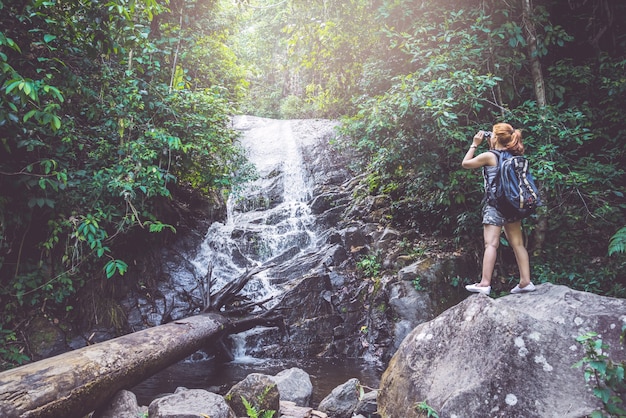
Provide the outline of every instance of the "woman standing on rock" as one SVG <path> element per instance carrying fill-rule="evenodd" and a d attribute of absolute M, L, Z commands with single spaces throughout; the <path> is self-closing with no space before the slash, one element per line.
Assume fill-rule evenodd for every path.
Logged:
<path fill-rule="evenodd" d="M 491 280 L 496 261 L 501 232 L 503 227 L 509 243 L 514 251 L 520 275 L 520 281 L 510 293 L 522 293 L 535 291 L 535 287 L 530 280 L 530 270 L 528 253 L 524 245 L 520 219 L 507 219 L 494 207 L 485 202 L 482 212 L 483 218 L 484 252 L 482 270 L 482 277 L 481 282 L 465 286 L 468 291 L 482 293 L 488 295 L 491 290 Z M 486 195 L 498 171 L 498 158 L 493 152 L 485 152 L 474 157 L 475 151 L 485 138 L 491 149 L 508 152 L 514 155 L 523 155 L 524 151 L 521 131 L 506 123 L 494 124 L 492 132 L 479 131 L 473 138 L 472 144 L 469 148 L 462 162 L 462 167 L 468 169 L 483 168 Z"/>

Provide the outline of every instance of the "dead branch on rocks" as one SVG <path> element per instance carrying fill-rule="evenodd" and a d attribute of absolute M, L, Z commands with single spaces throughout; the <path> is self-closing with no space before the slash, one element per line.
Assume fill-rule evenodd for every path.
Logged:
<path fill-rule="evenodd" d="M 224 340 L 228 335 L 240 333 L 254 328 L 258 326 L 277 327 L 286 335 L 287 331 L 283 316 L 277 312 L 276 306 L 268 310 L 264 305 L 273 299 L 273 297 L 258 301 L 251 301 L 243 297 L 240 293 L 247 283 L 257 274 L 274 266 L 274 264 L 259 266 L 247 271 L 238 278 L 228 283 L 221 289 L 213 294 L 209 294 L 214 282 L 212 275 L 213 270 L 210 265 L 205 280 L 207 285 L 204 297 L 205 305 L 202 313 L 216 313 L 228 319 L 229 323 L 218 340 L 213 342 L 207 349 L 214 354 L 216 361 L 233 361 L 233 356 Z M 256 308 L 260 308 L 261 313 L 254 313 Z"/>
<path fill-rule="evenodd" d="M 267 264 L 269 265 L 258 266 L 253 269 L 248 271 L 235 280 L 230 282 L 214 294 L 212 294 L 205 298 L 207 304 L 203 311 L 204 312 L 213 312 L 220 313 L 222 308 L 227 309 L 227 306 L 231 304 L 240 297 L 239 293 L 252 278 L 253 276 L 274 266 L 274 264 Z M 210 284 L 212 278 L 207 273 L 207 280 Z M 253 303 L 248 307 L 252 307 L 259 304 L 257 303 Z M 211 287 L 209 286 L 209 292 Z"/>

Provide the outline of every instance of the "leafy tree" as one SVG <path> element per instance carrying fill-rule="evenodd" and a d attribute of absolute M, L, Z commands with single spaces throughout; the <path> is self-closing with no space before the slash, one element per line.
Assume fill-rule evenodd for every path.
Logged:
<path fill-rule="evenodd" d="M 26 360 L 15 337 L 22 320 L 37 311 L 58 318 L 80 303 L 75 296 L 84 286 L 105 288 L 108 278 L 112 284 L 131 269 L 128 257 L 133 257 L 133 242 L 159 242 L 151 234 L 174 232 L 177 219 L 171 215 L 177 194 L 186 188 L 217 197 L 236 180 L 231 174 L 245 162 L 228 122 L 243 84 L 234 60 L 226 53 L 216 53 L 208 66 L 195 65 L 212 49 L 223 52 L 223 28 L 205 25 L 214 15 L 213 2 L 173 1 L 167 7 L 153 0 L 111 1 L 105 4 L 96 1 L 62 2 L 36 0 L 27 2 L 3 1 L 0 5 L 0 138 L 4 152 L 0 153 L 0 297 L 3 312 L 0 327 L 5 344 L 0 353 L 9 364 Z M 90 312 L 80 311 L 76 318 L 87 319 Z"/>
<path fill-rule="evenodd" d="M 615 283 L 624 265 L 624 258 L 606 259 L 607 239 L 624 220 L 624 201 L 620 186 L 624 181 L 624 172 L 619 163 L 623 154 L 623 125 L 615 121 L 613 109 L 622 106 L 623 77 L 618 75 L 624 64 L 624 35 L 615 27 L 607 26 L 604 32 L 593 29 L 600 38 L 608 31 L 621 40 L 603 49 L 604 42 L 598 41 L 592 45 L 597 54 L 567 56 L 575 44 L 578 52 L 582 40 L 589 36 L 583 27 L 564 26 L 568 16 L 552 2 L 535 2 L 531 11 L 525 1 L 504 4 L 489 1 L 443 2 L 383 1 L 380 16 L 399 20 L 386 20 L 388 43 L 396 62 L 404 57 L 405 65 L 395 65 L 390 87 L 381 94 L 371 95 L 367 92 L 358 99 L 359 109 L 345 124 L 346 137 L 351 137 L 355 148 L 362 152 L 369 171 L 370 193 L 387 193 L 393 198 L 394 222 L 451 233 L 464 242 L 479 234 L 478 208 L 481 198 L 479 177 L 460 169 L 460 158 L 475 130 L 489 128 L 493 122 L 504 120 L 522 128 L 535 173 L 547 198 L 545 235 L 539 236 L 536 222 L 530 221 L 531 243 L 543 242 L 535 247 L 535 275 L 539 281 L 548 280 L 602 293 L 623 294 L 623 288 Z M 607 9 L 613 16 L 607 22 L 626 13 L 624 7 L 613 4 Z M 537 64 L 542 72 L 545 101 L 538 94 Z M 579 243 L 588 242 L 585 256 L 581 257 Z M 582 19 L 579 9 L 571 9 L 571 13 Z M 585 17 L 593 21 L 597 8 Z M 373 71 L 364 78 L 379 75 Z"/>
<path fill-rule="evenodd" d="M 377 2 L 349 1 L 315 1 L 311 2 L 287 1 L 270 4 L 259 2 L 245 2 L 240 8 L 240 25 L 246 29 L 238 35 L 235 48 L 248 64 L 249 71 L 250 91 L 247 108 L 253 113 L 263 116 L 322 117 L 336 117 L 345 113 L 351 106 L 351 99 L 360 93 L 366 82 L 362 77 L 362 68 L 368 61 L 368 57 L 375 54 L 375 41 L 379 25 L 375 22 Z"/>

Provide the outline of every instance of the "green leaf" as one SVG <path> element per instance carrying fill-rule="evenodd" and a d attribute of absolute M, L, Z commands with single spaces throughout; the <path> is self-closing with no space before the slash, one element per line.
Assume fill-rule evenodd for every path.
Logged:
<path fill-rule="evenodd" d="M 626 253 L 626 227 L 622 227 L 612 236 L 609 242 L 609 246 L 608 255 L 610 256 L 617 253 Z"/>
<path fill-rule="evenodd" d="M 588 363 L 589 367 L 597 371 L 603 375 L 607 375 L 606 374 L 607 365 L 605 361 L 592 361 Z"/>
<path fill-rule="evenodd" d="M 52 116 L 51 125 L 55 131 L 61 128 L 61 121 L 59 117 L 55 115 Z"/>
<path fill-rule="evenodd" d="M 111 278 L 115 273 L 116 269 L 116 266 L 114 260 L 110 261 L 105 265 L 105 273 L 107 278 Z"/>
<path fill-rule="evenodd" d="M 15 88 L 19 87 L 22 81 L 23 80 L 14 80 L 7 85 L 5 89 L 6 94 L 10 94 Z"/>
<path fill-rule="evenodd" d="M 599 388 L 597 387 L 593 389 L 593 391 L 594 395 L 600 399 L 601 399 L 603 403 L 607 403 L 609 401 L 611 392 L 608 388 Z"/>
<path fill-rule="evenodd" d="M 28 122 L 29 119 L 36 115 L 38 111 L 35 109 L 28 111 L 24 116 L 23 120 L 24 122 Z"/>
<path fill-rule="evenodd" d="M 20 84 L 19 89 L 23 91 L 26 95 L 30 95 L 33 90 L 33 88 L 32 83 L 24 81 L 23 80 Z"/>

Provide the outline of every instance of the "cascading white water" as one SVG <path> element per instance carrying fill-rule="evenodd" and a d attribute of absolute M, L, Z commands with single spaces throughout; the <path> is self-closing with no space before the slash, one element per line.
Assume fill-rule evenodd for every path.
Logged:
<path fill-rule="evenodd" d="M 307 274 L 306 261 L 303 270 L 290 274 L 279 268 L 296 265 L 323 247 L 323 231 L 317 236 L 314 230 L 314 218 L 307 203 L 312 197 L 313 185 L 303 163 L 302 148 L 312 145 L 333 128 L 331 124 L 321 124 L 322 130 L 311 136 L 311 125 L 307 123 L 302 136 L 298 134 L 299 124 L 295 121 L 281 121 L 250 117 L 236 117 L 234 126 L 242 131 L 241 141 L 258 172 L 259 178 L 232 194 L 228 199 L 227 218 L 224 222 L 211 225 L 196 255 L 190 261 L 195 266 L 192 273 L 187 262 L 179 265 L 175 259 L 171 264 L 172 284 L 161 291 L 167 296 L 162 304 L 164 309 L 173 309 L 173 318 L 190 314 L 187 299 L 177 303 L 178 296 L 172 290 L 197 297 L 199 279 L 205 278 L 208 268 L 212 266 L 213 288 L 209 290 L 214 293 L 227 283 L 239 277 L 249 269 L 273 262 L 279 267 L 258 273 L 244 290 L 244 295 L 257 301 L 282 293 L 282 284 L 287 280 Z M 172 392 L 179 386 L 191 388 L 207 388 L 213 391 L 216 386 L 232 385 L 253 372 L 274 374 L 291 367 L 303 368 L 311 374 L 314 386 L 313 402 L 318 402 L 336 386 L 355 376 L 367 386 L 375 387 L 380 378 L 379 373 L 372 365 L 348 359 L 298 358 L 255 358 L 248 353 L 253 353 L 251 341 L 263 344 L 263 332 L 276 333 L 260 327 L 231 336 L 233 362 L 220 364 L 197 354 L 161 372 L 133 389 L 142 404 L 147 404 L 160 393 Z M 155 315 L 154 323 L 158 323 L 163 316 Z M 277 270 L 286 277 L 273 277 Z M 142 306 L 153 307 L 147 300 Z"/>
<path fill-rule="evenodd" d="M 243 130 L 241 142 L 248 153 L 249 160 L 256 168 L 259 178 L 230 196 L 228 200 L 227 219 L 225 223 L 214 223 L 210 228 L 197 256 L 192 262 L 198 270 L 198 277 L 205 277 L 209 268 L 212 268 L 212 293 L 243 274 L 250 268 L 261 265 L 278 257 L 292 257 L 299 252 L 314 250 L 317 238 L 312 230 L 313 218 L 307 203 L 312 194 L 312 187 L 307 180 L 300 148 L 293 134 L 290 121 L 272 120 L 250 117 L 239 117 L 235 124 Z M 270 272 L 264 271 L 255 276 L 243 290 L 243 295 L 253 300 L 261 300 L 277 295 L 281 291 L 274 285 Z"/>

